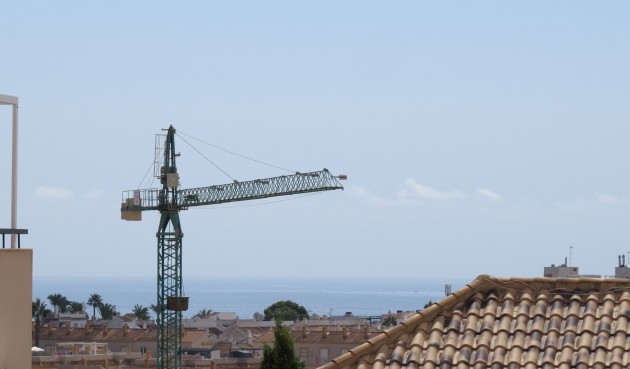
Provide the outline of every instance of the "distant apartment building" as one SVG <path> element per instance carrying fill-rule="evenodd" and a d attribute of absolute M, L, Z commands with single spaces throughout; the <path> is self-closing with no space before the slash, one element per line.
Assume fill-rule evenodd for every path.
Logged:
<path fill-rule="evenodd" d="M 564 264 L 557 266 L 553 264 L 548 267 L 544 267 L 544 277 L 551 278 L 575 278 L 579 277 L 579 268 L 577 267 L 568 266 Z"/>
<path fill-rule="evenodd" d="M 619 255 L 618 258 L 618 265 L 615 269 L 615 278 L 621 278 L 630 279 L 630 268 L 626 263 L 626 256 L 624 255 Z"/>
<path fill-rule="evenodd" d="M 381 333 L 383 330 L 369 324 L 365 317 L 354 317 L 347 315 L 334 319 L 315 319 L 299 321 L 291 326 L 291 334 L 294 345 L 295 355 L 306 364 L 305 369 L 311 369 L 316 368 L 328 362 L 333 358 L 341 355 Z M 275 339 L 273 330 L 269 330 L 254 340 L 254 344 L 261 346 L 267 345 L 273 346 Z"/>
<path fill-rule="evenodd" d="M 88 321 L 88 318 L 85 313 L 58 313 L 57 324 L 60 327 L 69 325 L 74 328 L 84 328 Z"/>
<path fill-rule="evenodd" d="M 580 274 L 578 267 L 567 265 L 567 261 L 565 257 L 565 263 L 557 266 L 553 264 L 549 267 L 544 267 L 544 277 L 549 278 L 602 278 L 602 275 L 592 274 Z M 626 255 L 618 255 L 618 264 L 615 268 L 614 278 L 630 279 L 630 268 L 627 264 L 630 260 L 626 260 Z M 604 277 L 613 277 L 611 276 L 605 275 Z"/>
<path fill-rule="evenodd" d="M 92 363 L 94 358 L 88 358 L 84 348 L 95 346 L 102 347 L 111 358 L 135 357 L 137 366 L 139 361 L 149 360 L 149 365 L 154 365 L 157 349 L 157 330 L 153 322 L 138 322 L 125 316 L 117 317 L 111 320 L 88 320 L 82 324 L 63 315 L 63 319 L 48 322 L 39 331 L 40 346 L 45 350 L 33 356 L 33 363 L 42 364 L 44 359 L 51 363 L 65 362 L 70 363 L 81 363 L 84 359 Z M 257 337 L 273 329 L 275 322 L 231 319 L 232 312 L 211 317 L 187 320 L 182 336 L 182 360 L 187 366 L 208 367 L 213 363 L 222 369 L 239 368 L 244 366 L 257 368 L 262 357 L 263 344 L 253 342 Z M 34 343 L 37 331 L 33 325 L 32 338 Z M 222 325 L 231 321 L 232 325 Z M 286 322 L 287 326 L 294 322 Z"/>

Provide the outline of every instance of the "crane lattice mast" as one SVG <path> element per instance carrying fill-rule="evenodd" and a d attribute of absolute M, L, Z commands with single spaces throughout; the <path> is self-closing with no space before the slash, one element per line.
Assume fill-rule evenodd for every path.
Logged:
<path fill-rule="evenodd" d="M 157 210 L 161 213 L 157 235 L 158 256 L 157 285 L 157 365 L 158 369 L 181 369 L 182 312 L 188 309 L 188 298 L 182 295 L 182 242 L 183 234 L 179 216 L 179 212 L 193 206 L 201 206 L 323 191 L 344 189 L 337 179 L 346 179 L 346 175 L 335 177 L 326 168 L 321 171 L 294 174 L 262 179 L 187 189 L 179 189 L 179 177 L 176 166 L 175 137 L 176 130 L 170 125 L 164 143 L 164 159 L 158 175 L 162 186 L 158 189 L 140 189 L 123 192 L 123 202 L 121 208 L 121 218 L 125 220 L 141 220 L 142 211 Z"/>

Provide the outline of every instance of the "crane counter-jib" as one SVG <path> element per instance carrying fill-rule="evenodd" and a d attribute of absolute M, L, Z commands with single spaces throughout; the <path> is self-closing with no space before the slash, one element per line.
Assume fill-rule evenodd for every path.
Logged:
<path fill-rule="evenodd" d="M 141 220 L 140 212 L 147 210 L 167 210 L 175 208 L 184 209 L 193 206 L 211 205 L 239 201 L 261 199 L 270 197 L 283 196 L 339 189 L 344 189 L 337 179 L 345 179 L 345 176 L 335 177 L 326 169 L 321 171 L 311 172 L 247 181 L 187 189 L 177 190 L 170 201 L 165 203 L 164 189 L 144 189 L 127 191 L 123 192 L 122 218 L 126 220 Z"/>

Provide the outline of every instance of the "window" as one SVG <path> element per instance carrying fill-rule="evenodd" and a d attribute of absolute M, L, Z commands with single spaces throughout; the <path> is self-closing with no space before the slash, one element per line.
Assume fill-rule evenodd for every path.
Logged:
<path fill-rule="evenodd" d="M 299 353 L 301 361 L 307 361 L 308 357 L 308 348 L 300 348 L 300 353 Z"/>
<path fill-rule="evenodd" d="M 320 348 L 320 359 L 323 361 L 328 360 L 328 356 L 329 352 L 328 353 L 328 348 Z"/>

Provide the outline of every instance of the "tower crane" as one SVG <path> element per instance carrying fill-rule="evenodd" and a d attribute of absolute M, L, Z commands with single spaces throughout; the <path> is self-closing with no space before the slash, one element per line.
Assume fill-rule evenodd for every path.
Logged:
<path fill-rule="evenodd" d="M 319 171 L 294 174 L 269 178 L 187 189 L 180 189 L 179 178 L 176 165 L 175 137 L 176 131 L 172 125 L 168 128 L 163 147 L 163 163 L 156 175 L 160 180 L 161 188 L 123 191 L 123 201 L 121 207 L 121 216 L 122 220 L 137 221 L 141 220 L 143 211 L 159 211 L 161 215 L 157 234 L 158 257 L 157 274 L 157 369 L 181 369 L 182 311 L 188 310 L 188 297 L 183 297 L 182 284 L 182 242 L 183 234 L 179 216 L 179 212 L 190 207 L 210 205 L 331 190 L 344 189 L 338 180 L 346 179 L 346 175 L 334 176 L 326 169 Z M 156 159 L 159 155 L 158 139 L 156 139 Z"/>

